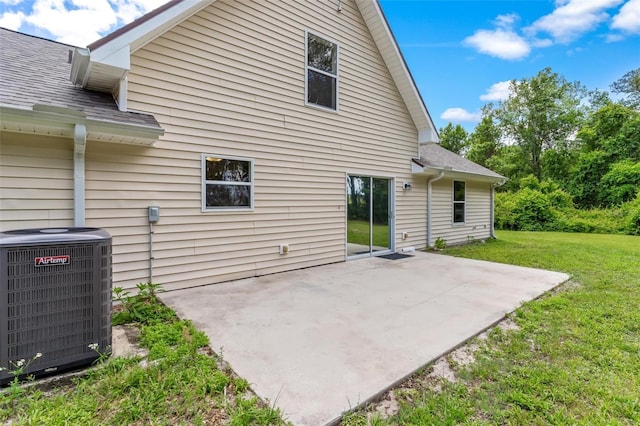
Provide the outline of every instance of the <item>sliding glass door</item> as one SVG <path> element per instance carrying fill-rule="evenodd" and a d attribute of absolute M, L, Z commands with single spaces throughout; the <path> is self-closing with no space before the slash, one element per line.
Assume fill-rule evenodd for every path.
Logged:
<path fill-rule="evenodd" d="M 392 235 L 393 223 L 391 179 L 366 176 L 348 175 L 347 180 L 347 256 L 370 255 L 380 252 L 386 252 L 392 249 Z"/>

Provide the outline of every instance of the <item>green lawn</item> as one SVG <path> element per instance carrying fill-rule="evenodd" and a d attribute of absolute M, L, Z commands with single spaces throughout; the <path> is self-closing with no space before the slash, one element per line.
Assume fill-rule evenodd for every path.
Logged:
<path fill-rule="evenodd" d="M 349 220 L 347 224 L 347 243 L 359 244 L 367 246 L 369 245 L 369 221 Z M 389 225 L 383 225 L 373 224 L 373 245 L 379 247 L 389 247 Z"/>
<path fill-rule="evenodd" d="M 402 407 L 400 412 L 389 420 L 375 417 L 371 424 L 429 425 L 456 424 L 493 425 L 497 424 L 518 425 L 576 424 L 587 425 L 640 425 L 640 237 L 583 234 L 509 232 L 498 232 L 498 240 L 464 247 L 447 248 L 444 254 L 568 272 L 573 275 L 573 280 L 559 290 L 526 304 L 514 313 L 513 318 L 520 328 L 505 332 L 495 329 L 476 354 L 476 362 L 456 371 L 460 379 L 457 383 L 445 384 L 441 393 L 429 387 L 416 385 L 409 391 L 396 392 Z M 345 417 L 344 425 L 366 424 L 363 413 L 356 413 Z M 420 378 L 414 378 L 415 383 L 420 383 Z"/>

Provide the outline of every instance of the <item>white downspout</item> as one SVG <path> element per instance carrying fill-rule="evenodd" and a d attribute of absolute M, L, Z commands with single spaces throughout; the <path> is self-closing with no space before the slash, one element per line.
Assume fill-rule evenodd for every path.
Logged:
<path fill-rule="evenodd" d="M 76 124 L 74 131 L 74 154 L 73 158 L 74 174 L 74 227 L 85 227 L 85 155 L 87 131 L 85 124 Z"/>
<path fill-rule="evenodd" d="M 492 182 L 491 186 L 490 201 L 490 237 L 495 240 L 495 228 L 494 224 L 495 220 L 495 211 L 494 213 L 495 205 L 495 188 L 496 184 Z"/>
<path fill-rule="evenodd" d="M 428 198 L 427 203 L 427 245 L 429 248 L 433 248 L 432 239 L 432 232 L 431 228 L 432 216 L 432 183 L 436 182 L 444 177 L 445 171 L 443 170 L 434 178 L 428 180 L 427 195 Z"/>
<path fill-rule="evenodd" d="M 491 184 L 491 194 L 490 199 L 491 203 L 490 222 L 490 237 L 496 239 L 495 232 L 495 224 L 494 226 L 495 218 L 495 188 L 504 185 L 506 181 L 501 181 L 495 182 Z"/>

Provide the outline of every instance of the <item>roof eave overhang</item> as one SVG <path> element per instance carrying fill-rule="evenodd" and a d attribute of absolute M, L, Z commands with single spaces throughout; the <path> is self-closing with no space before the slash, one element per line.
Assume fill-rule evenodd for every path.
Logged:
<path fill-rule="evenodd" d="M 418 143 L 439 142 L 437 130 L 401 52 L 384 14 L 377 0 L 355 0 L 389 71 L 412 118 L 418 132 Z"/>
<path fill-rule="evenodd" d="M 53 136 L 69 137 L 73 138 L 74 131 L 76 124 L 84 124 L 87 129 L 88 139 L 100 141 L 151 146 L 164 134 L 164 129 L 159 127 L 87 118 L 84 112 L 68 108 L 40 106 L 36 105 L 32 108 L 23 108 L 11 106 L 0 105 L 0 129 L 5 131 Z"/>
<path fill-rule="evenodd" d="M 502 176 L 494 176 L 472 173 L 458 170 L 448 167 L 438 167 L 423 165 L 415 159 L 411 162 L 412 172 L 413 176 L 435 177 L 442 173 L 444 177 L 459 179 L 467 179 L 480 182 L 497 183 L 503 183 L 509 179 Z"/>
<path fill-rule="evenodd" d="M 113 36 L 108 36 L 90 45 L 86 48 L 76 48 L 74 52 L 70 78 L 73 83 L 84 88 L 108 92 L 114 92 L 120 83 L 130 70 L 130 55 L 138 50 L 171 28 L 214 2 L 216 0 L 198 1 L 183 0 L 173 2 L 168 8 L 160 7 L 158 13 L 150 12 L 150 18 L 142 17 L 139 23 L 135 21 L 115 32 Z"/>

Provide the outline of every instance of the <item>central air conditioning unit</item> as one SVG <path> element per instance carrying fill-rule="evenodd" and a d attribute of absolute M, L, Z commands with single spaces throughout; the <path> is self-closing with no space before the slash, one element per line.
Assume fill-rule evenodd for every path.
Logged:
<path fill-rule="evenodd" d="M 25 373 L 36 376 L 46 375 L 90 364 L 100 356 L 88 346 L 96 344 L 100 353 L 109 352 L 111 345 L 112 280 L 111 237 L 107 232 L 96 228 L 47 228 L 9 231 L 0 233 L 0 367 L 10 368 L 21 360 L 32 361 Z M 9 371 L 3 369 L 0 373 L 0 384 L 5 384 L 14 378 Z M 42 357 L 33 359 L 38 352 Z"/>

